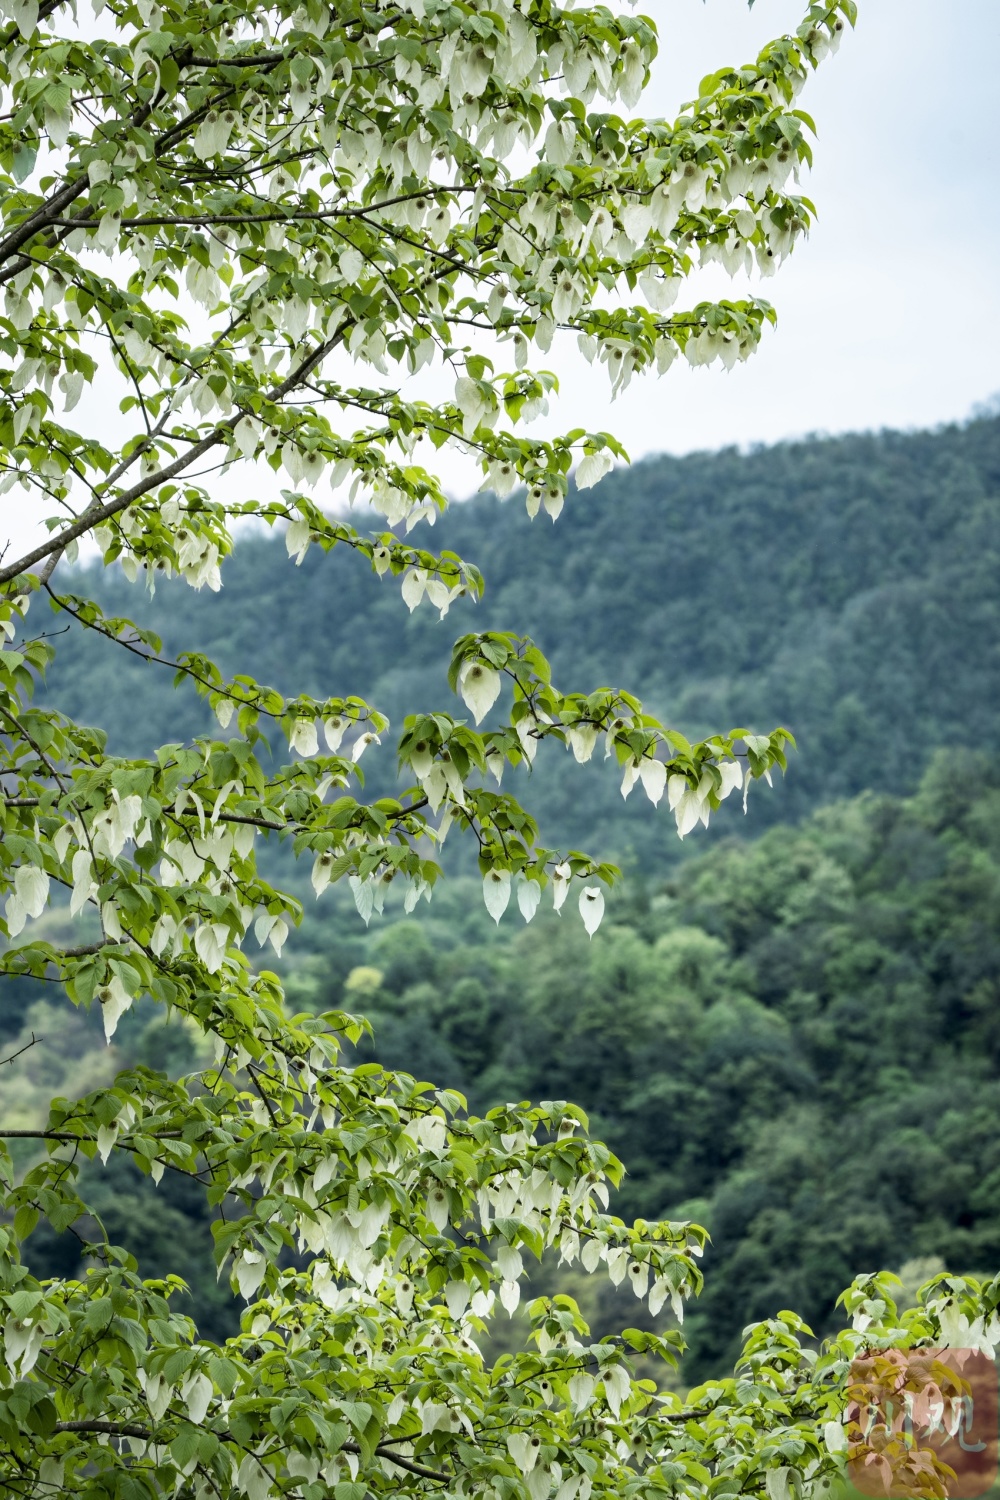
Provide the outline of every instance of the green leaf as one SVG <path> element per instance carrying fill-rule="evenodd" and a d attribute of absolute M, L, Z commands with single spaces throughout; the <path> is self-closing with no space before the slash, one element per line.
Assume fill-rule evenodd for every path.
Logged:
<path fill-rule="evenodd" d="M 38 1222 L 39 1214 L 37 1209 L 29 1204 L 23 1204 L 17 1210 L 14 1216 L 14 1232 L 16 1237 L 22 1241 L 28 1238 Z"/>
<path fill-rule="evenodd" d="M 336 1500 L 364 1500 L 368 1488 L 363 1484 L 346 1481 L 340 1481 L 334 1486 L 333 1491 Z"/>
<path fill-rule="evenodd" d="M 231 1360 L 222 1356 L 212 1355 L 208 1361 L 208 1370 L 212 1380 L 225 1396 L 231 1396 L 238 1380 L 238 1366 Z"/>
<path fill-rule="evenodd" d="M 29 1290 L 25 1289 L 8 1295 L 3 1299 L 11 1314 L 15 1319 L 23 1320 L 29 1317 L 43 1300 L 43 1293 L 39 1290 Z"/>
<path fill-rule="evenodd" d="M 193 1457 L 199 1453 L 201 1435 L 196 1428 L 184 1425 L 170 1443 L 170 1452 L 180 1468 L 184 1468 Z"/>
<path fill-rule="evenodd" d="M 16 182 L 21 183 L 30 175 L 34 168 L 37 155 L 37 146 L 27 142 L 19 142 L 14 146 L 12 172 Z"/>

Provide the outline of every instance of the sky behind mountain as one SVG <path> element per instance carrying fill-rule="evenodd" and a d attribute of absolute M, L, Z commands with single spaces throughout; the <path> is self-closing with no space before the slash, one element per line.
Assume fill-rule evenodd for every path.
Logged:
<path fill-rule="evenodd" d="M 545 362 L 561 377 L 561 394 L 531 430 L 540 434 L 578 426 L 612 429 L 633 456 L 772 441 L 811 432 L 926 426 L 962 417 L 1000 387 L 993 329 L 1000 318 L 1000 286 L 994 270 L 1000 213 L 992 179 L 992 72 L 1000 41 L 1000 9 L 995 0 L 861 0 L 858 27 L 809 82 L 800 100 L 818 125 L 814 170 L 803 174 L 802 189 L 815 203 L 820 215 L 810 237 L 771 280 L 748 283 L 776 305 L 780 321 L 754 358 L 728 375 L 716 366 L 691 371 L 682 362 L 663 379 L 636 380 L 612 407 L 604 372 L 587 366 L 570 338 L 556 344 Z M 707 71 L 749 60 L 767 40 L 799 24 L 803 0 L 690 0 L 640 0 L 660 31 L 661 54 L 640 108 L 648 115 L 674 115 Z M 8 536 L 17 551 L 39 531 L 36 505 L 18 491 L 0 498 L 0 545 Z M 475 490 L 482 477 L 469 459 L 447 452 L 425 454 L 456 496 Z M 690 297 L 740 295 L 741 284 L 714 266 L 694 277 Z M 79 425 L 103 425 L 100 394 L 87 393 L 78 410 Z M 451 376 L 424 372 L 420 390 L 430 395 L 450 392 Z M 220 481 L 245 493 L 245 475 Z"/>

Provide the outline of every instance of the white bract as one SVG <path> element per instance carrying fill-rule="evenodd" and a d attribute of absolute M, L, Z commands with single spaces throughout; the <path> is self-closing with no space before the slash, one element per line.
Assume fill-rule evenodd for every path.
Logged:
<path fill-rule="evenodd" d="M 460 689 L 462 697 L 473 713 L 478 725 L 493 706 L 499 696 L 501 688 L 500 673 L 482 661 L 472 661 L 466 665 L 460 678 Z"/>
<path fill-rule="evenodd" d="M 495 922 L 499 922 L 508 905 L 511 891 L 511 874 L 509 870 L 494 868 L 487 873 L 483 883 L 484 899 L 487 909 Z"/>
<path fill-rule="evenodd" d="M 600 924 L 603 917 L 605 903 L 603 894 L 598 887 L 585 887 L 580 891 L 579 906 L 581 916 L 588 935 L 592 938 Z"/>
<path fill-rule="evenodd" d="M 575 481 L 577 489 L 584 489 L 591 488 L 613 468 L 613 457 L 606 449 L 586 455 L 577 468 L 575 475 Z"/>
<path fill-rule="evenodd" d="M 113 975 L 108 984 L 98 991 L 97 998 L 101 1005 L 102 1020 L 107 1041 L 110 1042 L 121 1016 L 131 1007 L 134 997 L 127 992 L 122 981 L 117 975 Z"/>
<path fill-rule="evenodd" d="M 517 896 L 519 909 L 525 921 L 530 922 L 537 911 L 541 898 L 541 887 L 538 882 L 530 880 L 521 880 L 517 886 Z"/>

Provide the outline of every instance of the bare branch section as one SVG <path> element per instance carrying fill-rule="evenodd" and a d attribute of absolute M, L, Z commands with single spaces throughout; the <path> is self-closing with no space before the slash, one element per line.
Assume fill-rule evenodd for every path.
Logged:
<path fill-rule="evenodd" d="M 90 1432 L 155 1442 L 157 1435 L 151 1428 L 132 1423 L 121 1423 L 98 1419 L 88 1419 L 77 1421 L 57 1423 L 54 1430 L 58 1432 Z M 378 1445 L 375 1450 L 379 1455 L 388 1459 L 399 1468 L 439 1483 L 450 1483 L 455 1476 L 422 1465 L 384 1445 Z M 354 1442 L 349 1440 L 342 1445 L 342 1451 L 357 1455 L 364 1451 Z"/>
<path fill-rule="evenodd" d="M 30 1040 L 9 1056 L 0 1060 L 0 1066 L 12 1063 L 32 1047 L 44 1041 L 44 1038 L 36 1037 L 32 1031 Z"/>

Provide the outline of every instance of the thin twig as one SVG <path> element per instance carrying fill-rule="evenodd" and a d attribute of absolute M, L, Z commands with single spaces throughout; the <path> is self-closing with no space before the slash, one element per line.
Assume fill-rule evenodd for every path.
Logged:
<path fill-rule="evenodd" d="M 17 1051 L 6 1058 L 0 1060 L 0 1066 L 11 1063 L 35 1044 L 44 1041 L 44 1038 L 37 1038 L 33 1032 L 32 1032 L 30 1041 L 26 1043 Z"/>
<path fill-rule="evenodd" d="M 7 1128 L 0 1127 L 0 1138 L 13 1138 L 51 1140 L 78 1145 L 87 1144 L 96 1144 L 96 1137 L 60 1131 Z M 179 1130 L 173 1131 L 157 1131 L 152 1136 L 153 1140 L 181 1139 L 183 1133 Z M 135 1150 L 139 1149 L 128 1145 L 126 1141 L 115 1143 L 124 1149 Z"/>
<path fill-rule="evenodd" d="M 280 1123 L 273 1105 L 259 1084 L 252 1064 L 247 1063 L 247 1071 L 255 1090 L 264 1104 L 273 1126 L 276 1130 L 280 1128 Z"/>
<path fill-rule="evenodd" d="M 262 213 L 233 213 L 174 215 L 161 214 L 135 216 L 121 221 L 121 230 L 162 226 L 254 225 L 260 223 L 299 221 L 312 222 L 363 217 L 417 198 L 435 198 L 442 194 L 453 194 L 477 191 L 474 184 L 430 184 L 424 188 L 361 206 L 346 208 L 314 209 L 277 209 Z M 71 221 L 53 221 L 57 227 L 71 227 L 98 228 L 102 222 L 99 217 Z M 420 242 L 408 241 L 430 251 L 435 247 Z"/>

